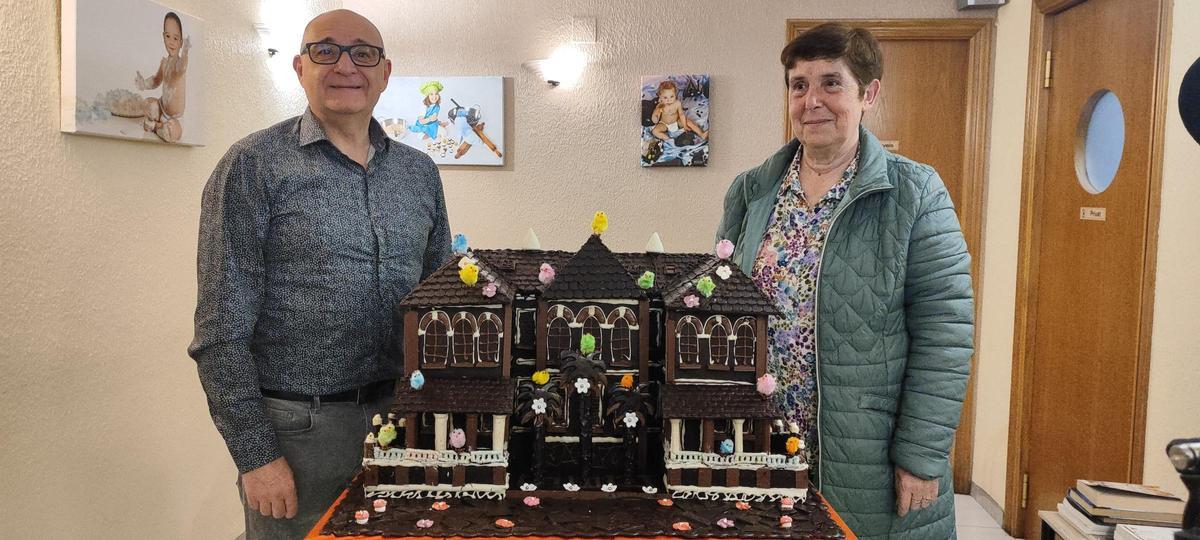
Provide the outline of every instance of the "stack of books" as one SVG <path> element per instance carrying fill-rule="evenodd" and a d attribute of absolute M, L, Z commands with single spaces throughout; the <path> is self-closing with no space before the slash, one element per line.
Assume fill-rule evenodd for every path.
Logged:
<path fill-rule="evenodd" d="M 1075 486 L 1057 506 L 1059 514 L 1080 533 L 1090 539 L 1112 539 L 1118 537 L 1125 539 L 1156 538 L 1153 533 L 1177 530 L 1181 525 L 1184 501 L 1171 494 L 1156 487 L 1124 483 L 1078 480 Z M 1121 532 L 1116 529 L 1121 523 L 1136 527 L 1122 527 Z M 1134 536 L 1140 532 L 1150 536 Z"/>

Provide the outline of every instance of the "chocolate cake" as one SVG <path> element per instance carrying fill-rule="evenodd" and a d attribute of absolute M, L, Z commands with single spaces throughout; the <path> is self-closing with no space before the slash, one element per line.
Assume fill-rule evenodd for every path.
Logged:
<path fill-rule="evenodd" d="M 401 536 L 663 536 L 749 538 L 841 538 L 821 499 L 808 497 L 808 468 L 798 435 L 784 428 L 773 394 L 775 384 L 767 369 L 767 318 L 779 312 L 728 256 L 733 247 L 724 240 L 713 254 L 612 253 L 600 239 L 607 220 L 598 212 L 592 235 L 577 252 L 525 250 L 469 250 L 460 234 L 455 240 L 456 258 L 423 281 L 396 308 L 403 323 L 404 378 L 397 383 L 396 402 L 387 418 L 377 417 L 364 445 L 363 469 L 324 529 L 325 534 Z"/>

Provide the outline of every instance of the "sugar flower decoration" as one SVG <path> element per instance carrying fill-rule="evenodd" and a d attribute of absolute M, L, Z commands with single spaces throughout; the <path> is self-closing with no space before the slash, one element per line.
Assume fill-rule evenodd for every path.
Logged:
<path fill-rule="evenodd" d="M 466 254 L 468 247 L 468 241 L 466 235 L 459 233 L 453 237 L 452 246 L 453 252 L 457 254 Z"/>
<path fill-rule="evenodd" d="M 717 521 L 717 526 L 723 529 L 730 528 L 734 526 L 734 521 L 728 518 L 722 518 Z"/>
<path fill-rule="evenodd" d="M 617 491 L 617 485 L 611 483 L 607 483 L 601 486 L 601 491 L 607 493 L 611 493 Z"/>
<path fill-rule="evenodd" d="M 645 289 L 649 289 L 653 288 L 655 281 L 655 273 L 650 271 L 646 271 L 638 278 L 637 283 L 638 287 Z"/>
<path fill-rule="evenodd" d="M 431 505 L 431 509 L 438 511 L 443 511 L 447 510 L 450 506 L 447 502 L 443 501 L 437 501 Z"/>
<path fill-rule="evenodd" d="M 766 395 L 770 395 L 775 392 L 777 384 L 774 377 L 771 373 L 767 373 L 758 378 L 756 382 L 757 391 L 761 394 Z"/>
<path fill-rule="evenodd" d="M 591 226 L 594 234 L 599 235 L 603 234 L 607 229 L 609 224 L 606 213 L 602 211 L 597 211 L 594 216 Z"/>
<path fill-rule="evenodd" d="M 418 371 L 414 371 L 410 377 L 410 386 L 415 390 L 420 390 L 425 383 L 425 379 L 421 371 L 417 370 Z"/>
<path fill-rule="evenodd" d="M 580 487 L 576 484 L 568 482 L 562 485 L 564 489 L 569 492 L 576 492 L 580 490 Z"/>
<path fill-rule="evenodd" d="M 658 504 L 663 507 L 672 507 L 674 504 L 672 499 L 664 497 L 657 500 Z"/>
<path fill-rule="evenodd" d="M 482 288 L 482 292 L 483 296 L 490 298 L 495 296 L 497 291 L 497 287 L 494 282 L 490 282 Z"/>
<path fill-rule="evenodd" d="M 531 492 L 537 490 L 537 486 L 532 483 L 523 483 L 520 487 L 521 491 Z"/>
<path fill-rule="evenodd" d="M 681 521 L 680 522 L 676 522 L 672 524 L 672 528 L 677 531 L 684 532 L 691 531 L 692 529 L 689 522 Z"/>
<path fill-rule="evenodd" d="M 785 515 L 779 518 L 780 527 L 785 528 L 791 528 L 793 524 L 793 518 L 789 516 Z"/>
<path fill-rule="evenodd" d="M 511 528 L 515 526 L 514 522 L 508 519 L 504 518 L 499 518 L 494 522 L 497 527 L 504 528 Z"/>
<path fill-rule="evenodd" d="M 381 415 L 377 413 L 372 418 L 372 425 L 375 426 L 381 426 L 382 424 L 382 420 Z"/>
<path fill-rule="evenodd" d="M 549 380 L 550 374 L 548 370 L 541 370 L 534 373 L 531 378 L 534 383 L 538 385 L 542 385 L 546 384 Z"/>
<path fill-rule="evenodd" d="M 626 412 L 623 418 L 623 422 L 627 428 L 632 429 L 637 427 L 638 421 L 638 415 L 634 412 Z"/>
<path fill-rule="evenodd" d="M 535 414 L 545 414 L 547 407 L 546 400 L 540 397 L 533 400 L 531 407 Z"/>
<path fill-rule="evenodd" d="M 416 527 L 424 529 L 429 528 L 433 526 L 434 522 L 429 519 L 421 519 L 416 522 Z"/>
<path fill-rule="evenodd" d="M 711 297 L 716 288 L 716 285 L 710 276 L 703 276 L 695 284 L 697 291 L 706 298 Z"/>
<path fill-rule="evenodd" d="M 657 488 L 653 486 L 642 486 L 642 491 L 647 494 L 656 494 L 657 492 Z"/>
<path fill-rule="evenodd" d="M 719 449 L 719 452 L 723 454 L 732 454 L 734 450 L 734 442 L 730 439 L 726 439 L 721 442 Z"/>
<path fill-rule="evenodd" d="M 466 443 L 466 436 L 464 431 L 460 428 L 456 428 L 449 433 L 449 443 L 452 448 L 456 449 L 460 449 L 464 447 Z"/>
<path fill-rule="evenodd" d="M 590 390 L 591 385 L 591 381 L 586 378 L 581 377 L 576 379 L 574 386 L 577 393 L 582 394 L 587 394 Z"/>
<path fill-rule="evenodd" d="M 727 280 L 731 277 L 732 273 L 731 267 L 728 265 L 721 265 L 716 269 L 715 273 L 723 280 Z"/>
<path fill-rule="evenodd" d="M 794 509 L 795 500 L 789 497 L 784 497 L 780 503 L 781 510 L 790 511 Z"/>
<path fill-rule="evenodd" d="M 538 281 L 544 285 L 549 285 L 555 278 L 556 273 L 554 268 L 548 263 L 542 263 L 539 269 Z"/>
<path fill-rule="evenodd" d="M 369 512 L 366 510 L 359 510 L 355 512 L 355 522 L 361 525 L 366 524 L 369 520 Z"/>
<path fill-rule="evenodd" d="M 471 264 L 467 264 L 460 269 L 459 274 L 460 280 L 465 284 L 469 286 L 474 286 L 478 280 L 479 270 L 478 266 Z"/>
<path fill-rule="evenodd" d="M 785 448 L 788 454 L 793 455 L 799 451 L 801 447 L 801 440 L 797 437 L 793 436 L 787 438 Z"/>
<path fill-rule="evenodd" d="M 522 503 L 529 507 L 536 507 L 540 505 L 540 498 L 533 496 L 525 496 Z"/>
<path fill-rule="evenodd" d="M 746 511 L 750 509 L 751 505 L 747 502 L 743 501 L 739 501 L 735 503 L 735 508 L 742 511 Z"/>
<path fill-rule="evenodd" d="M 386 499 L 377 499 L 373 501 L 373 508 L 376 513 L 382 513 L 386 511 L 387 503 Z"/>
<path fill-rule="evenodd" d="M 590 355 L 596 350 L 596 337 L 590 334 L 585 334 L 581 336 L 580 345 L 580 352 L 584 355 Z"/>
<path fill-rule="evenodd" d="M 476 259 L 468 256 L 462 256 L 457 263 L 460 270 L 468 265 L 474 264 L 478 263 Z"/>
<path fill-rule="evenodd" d="M 793 434 L 799 433 L 799 426 L 797 422 L 793 421 L 789 421 L 787 424 L 788 431 Z"/>
<path fill-rule="evenodd" d="M 632 388 L 634 382 L 632 374 L 624 374 L 620 380 L 620 386 L 624 388 Z"/>
<path fill-rule="evenodd" d="M 699 298 L 695 295 L 686 295 L 683 299 L 684 305 L 689 308 L 694 308 L 699 305 Z"/>
<path fill-rule="evenodd" d="M 735 246 L 729 239 L 723 239 L 717 243 L 715 250 L 716 256 L 721 259 L 727 259 L 732 256 Z"/>

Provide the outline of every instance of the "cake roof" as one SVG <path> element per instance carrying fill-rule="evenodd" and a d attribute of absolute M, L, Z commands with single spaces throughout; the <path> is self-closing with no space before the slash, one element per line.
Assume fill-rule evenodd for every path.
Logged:
<path fill-rule="evenodd" d="M 434 378 L 427 378 L 422 388 L 418 391 L 412 388 L 407 378 L 398 381 L 395 393 L 396 401 L 392 410 L 403 413 L 431 412 L 436 413 L 467 413 L 508 414 L 513 411 L 513 396 L 514 388 L 510 379 Z"/>
<path fill-rule="evenodd" d="M 543 297 L 548 300 L 611 298 L 614 299 L 642 299 L 646 297 L 645 291 L 639 288 L 629 272 L 601 240 L 599 235 L 592 235 L 582 247 L 560 268 L 556 268 L 556 279 L 543 291 Z"/>
<path fill-rule="evenodd" d="M 473 252 L 480 257 L 487 259 L 494 270 L 500 273 L 517 293 L 529 294 L 541 291 L 544 287 L 538 279 L 541 263 L 548 263 L 557 269 L 572 257 L 572 253 L 566 251 L 554 250 L 480 249 Z"/>
<path fill-rule="evenodd" d="M 644 253 L 615 253 L 616 257 L 629 272 L 631 279 L 635 280 L 647 270 L 656 273 L 654 286 L 648 290 L 651 294 L 659 294 L 668 289 L 698 265 L 709 259 L 711 255 L 691 253 L 659 253 L 648 252 Z"/>
<path fill-rule="evenodd" d="M 751 278 L 744 273 L 738 266 L 730 261 L 709 257 L 707 261 L 695 267 L 663 292 L 663 301 L 667 308 L 677 310 L 690 310 L 745 315 L 780 315 L 778 308 L 761 292 Z M 695 283 L 705 275 L 710 276 L 716 286 L 711 297 L 706 298 L 697 291 Z M 695 308 L 690 308 L 685 305 L 683 299 L 689 295 L 696 295 L 700 302 Z M 716 273 L 721 266 L 729 267 L 730 274 L 727 279 L 723 279 Z"/>
<path fill-rule="evenodd" d="M 756 419 L 770 419 L 781 418 L 782 414 L 772 397 L 760 394 L 753 385 L 677 384 L 665 384 L 661 389 L 663 419 L 680 418 L 717 419 L 739 418 Z"/>
<path fill-rule="evenodd" d="M 416 287 L 400 302 L 400 306 L 413 307 L 456 305 L 482 305 L 511 303 L 514 298 L 514 290 L 505 278 L 495 270 L 492 263 L 476 252 L 472 254 L 476 260 L 476 264 L 479 268 L 479 276 L 476 285 L 466 285 L 459 277 L 459 257 L 455 258 L 431 274 Z M 496 294 L 491 297 L 485 296 L 482 291 L 489 280 L 496 284 Z"/>

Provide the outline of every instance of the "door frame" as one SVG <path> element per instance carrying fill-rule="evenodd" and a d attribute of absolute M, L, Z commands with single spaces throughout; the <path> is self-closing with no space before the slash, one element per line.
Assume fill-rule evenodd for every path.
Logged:
<path fill-rule="evenodd" d="M 1051 17 L 1088 0 L 1035 0 L 1031 17 L 1022 177 L 1022 187 L 1015 309 L 1013 357 L 1003 528 L 1011 534 L 1024 528 L 1022 501 L 1025 489 L 1023 475 L 1028 463 L 1028 441 L 1031 422 L 1033 336 L 1036 320 L 1037 291 L 1034 282 L 1039 265 L 1038 251 L 1040 232 L 1036 219 L 1041 207 L 1041 187 L 1045 168 L 1044 157 L 1049 89 L 1043 87 L 1046 70 L 1046 51 L 1051 47 Z M 1145 443 L 1146 409 L 1156 267 L 1163 156 L 1163 141 L 1167 96 L 1172 0 L 1147 0 L 1157 6 L 1159 14 L 1150 151 L 1148 212 L 1146 217 L 1147 245 L 1143 261 L 1142 296 L 1139 307 L 1141 315 L 1138 344 L 1131 459 L 1132 482 L 1141 483 L 1143 474 Z"/>
<path fill-rule="evenodd" d="M 983 282 L 982 268 L 983 252 L 984 197 L 986 192 L 986 170 L 990 113 L 989 101 L 992 81 L 994 18 L 957 18 L 953 19 L 788 19 L 786 41 L 800 32 L 824 23 L 835 22 L 870 30 L 879 40 L 948 40 L 968 42 L 968 54 L 963 169 L 955 172 L 962 175 L 962 197 L 957 209 L 965 238 L 972 251 L 971 268 L 975 298 L 975 344 L 979 343 Z M 972 479 L 977 355 L 972 355 L 970 373 L 959 427 L 956 433 L 953 451 L 953 481 L 955 493 L 969 493 Z M 784 86 L 784 142 L 791 139 L 790 123 L 787 116 L 787 90 Z"/>

